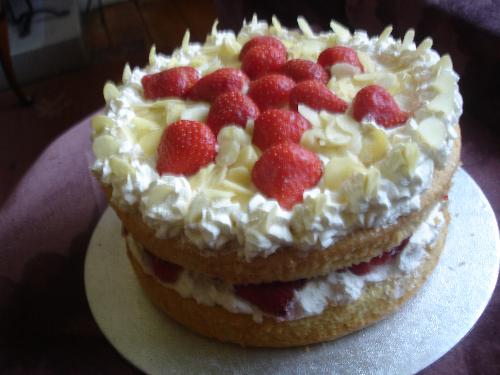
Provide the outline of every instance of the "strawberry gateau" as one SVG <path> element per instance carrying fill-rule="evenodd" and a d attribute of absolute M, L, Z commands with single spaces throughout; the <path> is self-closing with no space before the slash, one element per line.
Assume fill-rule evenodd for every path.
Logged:
<path fill-rule="evenodd" d="M 374 38 L 359 30 L 353 33 L 333 20 L 329 32 L 314 33 L 302 16 L 298 18 L 298 30 L 288 30 L 274 17 L 270 25 L 254 17 L 237 33 L 217 30 L 216 23 L 203 44 L 190 42 L 188 31 L 179 47 L 170 55 L 157 54 L 153 46 L 146 68 L 125 66 L 121 84 L 105 83 L 106 110 L 93 118 L 93 148 L 96 160 L 92 168 L 122 222 L 127 253 L 140 283 L 150 300 L 173 319 L 203 335 L 248 346 L 284 347 L 310 344 L 335 339 L 387 317 L 416 292 L 435 268 L 445 242 L 448 223 L 447 198 L 452 176 L 459 163 L 461 97 L 450 57 L 433 51 L 429 37 L 416 46 L 412 29 L 401 40 L 391 36 L 391 26 Z"/>

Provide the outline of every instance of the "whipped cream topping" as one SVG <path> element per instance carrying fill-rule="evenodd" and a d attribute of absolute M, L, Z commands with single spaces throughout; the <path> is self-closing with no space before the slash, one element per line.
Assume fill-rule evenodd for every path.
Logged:
<path fill-rule="evenodd" d="M 462 102 L 457 83 L 458 79 L 448 56 L 441 57 L 431 49 L 432 42 L 427 38 L 417 47 L 413 42 L 413 30 L 408 31 L 403 40 L 391 38 L 389 27 L 378 37 L 369 38 L 365 32 L 357 31 L 353 34 L 333 21 L 332 32 L 314 34 L 303 18 L 299 20 L 300 31 L 287 30 L 274 18 L 272 25 L 254 19 L 244 25 L 238 36 L 229 31 L 217 31 L 216 25 L 204 44 L 189 43 L 189 32 L 185 37 L 181 47 L 168 56 L 151 51 L 149 65 L 142 69 L 125 67 L 122 84 L 118 86 L 108 82 L 103 90 L 107 105 L 104 115 L 96 116 L 93 121 L 93 148 L 97 159 L 92 168 L 101 176 L 102 182 L 113 186 L 112 201 L 124 210 L 137 210 L 159 238 L 183 236 L 209 255 L 231 241 L 241 256 L 249 260 L 256 256 L 267 256 L 283 246 L 293 245 L 304 250 L 328 247 L 354 229 L 390 225 L 400 217 L 420 208 L 420 196 L 431 184 L 434 170 L 443 167 L 458 136 L 455 127 L 461 114 Z M 304 201 L 289 211 L 282 209 L 277 202 L 262 195 L 251 183 L 251 170 L 261 151 L 251 143 L 254 122 L 249 122 L 245 129 L 233 126 L 223 128 L 218 137 L 218 155 L 214 162 L 190 177 L 166 175 L 160 176 L 155 169 L 157 145 L 165 127 L 180 119 L 205 121 L 210 107 L 209 103 L 187 101 L 171 98 L 153 101 L 145 100 L 142 94 L 141 78 L 145 75 L 177 66 L 188 65 L 195 67 L 202 76 L 225 66 L 239 67 L 238 53 L 245 42 L 257 35 L 272 35 L 281 39 L 287 48 L 289 57 L 316 60 L 320 52 L 326 48 L 339 44 L 355 48 L 365 69 L 364 73 L 343 69 L 343 75 L 331 77 L 328 87 L 339 96 L 351 103 L 357 91 L 366 85 L 375 83 L 384 87 L 394 96 L 400 107 L 410 113 L 409 120 L 401 126 L 387 130 L 368 118 L 359 123 L 352 118 L 350 107 L 344 115 L 319 111 L 300 105 L 299 112 L 311 122 L 312 129 L 304 133 L 300 145 L 317 153 L 324 165 L 324 175 L 317 186 L 304 192 Z"/>
<path fill-rule="evenodd" d="M 393 287 L 387 289 L 388 297 L 396 299 L 401 297 L 414 285 L 408 281 L 417 276 L 423 261 L 429 256 L 428 249 L 434 245 L 445 222 L 444 216 L 441 210 L 442 204 L 438 204 L 430 213 L 426 220 L 414 232 L 405 248 L 396 257 L 381 265 L 373 265 L 370 272 L 364 275 L 357 275 L 349 271 L 341 272 L 333 272 L 328 275 L 307 280 L 303 287 L 295 291 L 286 317 L 274 317 L 279 320 L 293 320 L 321 314 L 330 305 L 344 305 L 355 301 L 360 298 L 365 288 L 370 285 L 385 281 L 390 279 L 394 282 Z M 128 246 L 136 260 L 142 265 L 144 271 L 155 278 L 166 287 L 174 290 L 185 298 L 194 298 L 198 303 L 210 306 L 218 305 L 233 313 L 251 314 L 256 322 L 261 322 L 265 314 L 257 307 L 235 294 L 231 285 L 219 280 L 212 279 L 205 275 L 187 270 L 183 270 L 175 283 L 164 283 L 155 276 L 150 264 L 151 258 L 129 233 L 126 238 Z"/>

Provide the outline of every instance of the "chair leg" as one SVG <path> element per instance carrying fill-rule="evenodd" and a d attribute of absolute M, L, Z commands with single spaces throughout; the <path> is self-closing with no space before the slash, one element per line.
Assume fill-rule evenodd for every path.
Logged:
<path fill-rule="evenodd" d="M 26 95 L 21 88 L 16 80 L 15 73 L 13 68 L 12 61 L 10 54 L 10 50 L 8 36 L 8 30 L 7 19 L 5 13 L 0 14 L 0 61 L 8 82 L 10 86 L 18 98 L 21 104 L 25 105 L 29 105 L 33 102 L 32 98 Z"/>

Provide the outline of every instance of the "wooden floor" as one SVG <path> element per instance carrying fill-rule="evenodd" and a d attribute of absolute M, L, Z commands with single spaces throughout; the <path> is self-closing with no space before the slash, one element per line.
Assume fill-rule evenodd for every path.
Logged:
<path fill-rule="evenodd" d="M 200 0 L 191 0 L 187 1 L 179 0 L 137 0 L 118 3 L 105 7 L 102 11 L 94 10 L 84 18 L 84 37 L 91 56 L 94 60 L 98 60 L 112 52 L 122 57 L 128 57 L 135 58 L 137 54 L 147 52 L 152 44 L 156 45 L 157 50 L 169 54 L 175 47 L 179 45 L 186 30 L 190 29 L 191 39 L 197 41 L 203 41 L 207 33 L 211 28 L 216 16 L 215 9 L 212 1 Z"/>

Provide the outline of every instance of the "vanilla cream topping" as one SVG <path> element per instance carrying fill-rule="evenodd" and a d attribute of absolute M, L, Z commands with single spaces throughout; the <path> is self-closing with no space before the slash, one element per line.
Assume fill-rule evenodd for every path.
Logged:
<path fill-rule="evenodd" d="M 125 210 L 137 209 L 159 239 L 182 235 L 209 255 L 232 240 L 240 255 L 247 259 L 272 254 L 281 246 L 293 245 L 303 249 L 326 248 L 354 229 L 391 225 L 399 217 L 420 208 L 420 196 L 431 185 L 434 169 L 443 167 L 458 136 L 454 128 L 461 114 L 462 100 L 458 91 L 457 77 L 448 56 L 439 57 L 431 48 L 432 42 L 427 38 L 418 47 L 414 43 L 411 29 L 402 41 L 392 38 L 388 28 L 380 36 L 371 38 L 359 30 L 353 34 L 333 21 L 331 26 L 334 32 L 314 34 L 302 18 L 299 22 L 300 31 L 286 30 L 275 18 L 271 26 L 255 19 L 244 25 L 239 34 L 214 29 L 203 45 L 189 42 L 189 33 L 185 37 L 181 46 L 170 57 L 151 51 L 149 64 L 145 69 L 125 67 L 122 86 L 106 83 L 104 94 L 107 104 L 105 113 L 93 119 L 93 148 L 97 159 L 93 167 L 105 184 L 113 185 L 113 202 Z M 385 87 L 411 116 L 405 124 L 393 129 L 384 129 L 368 117 L 359 123 L 352 118 L 350 107 L 345 114 L 334 114 L 300 105 L 299 112 L 311 122 L 312 129 L 304 133 L 301 142 L 302 146 L 316 152 L 323 163 L 325 172 L 318 185 L 304 192 L 304 201 L 289 211 L 282 209 L 276 201 L 265 197 L 251 184 L 251 169 L 262 152 L 251 143 L 254 122 L 249 122 L 245 129 L 231 126 L 222 129 L 218 137 L 218 154 L 215 161 L 190 177 L 165 175 L 161 176 L 156 172 L 156 150 L 165 127 L 180 119 L 205 121 L 210 107 L 208 103 L 185 101 L 178 99 L 145 100 L 142 94 L 141 78 L 145 75 L 176 66 L 189 65 L 195 67 L 202 76 L 225 66 L 239 67 L 238 54 L 244 43 L 256 35 L 274 35 L 281 39 L 287 48 L 290 57 L 316 60 L 321 50 L 339 44 L 355 48 L 365 69 L 365 73 L 341 68 L 343 74 L 333 76 L 327 86 L 350 103 L 358 90 L 367 85 L 375 83 Z"/>
<path fill-rule="evenodd" d="M 445 222 L 441 208 L 442 204 L 438 204 L 431 212 L 427 218 L 414 232 L 405 248 L 393 259 L 382 265 L 373 265 L 370 272 L 364 275 L 357 275 L 349 271 L 341 272 L 333 272 L 325 276 L 307 280 L 303 287 L 294 292 L 294 296 L 289 306 L 288 316 L 276 318 L 280 320 L 293 320 L 321 314 L 328 305 L 342 305 L 353 302 L 360 298 L 365 287 L 390 279 L 395 282 L 388 298 L 400 298 L 412 285 L 406 281 L 417 276 L 423 261 L 429 256 L 428 249 L 434 245 Z M 175 283 L 164 283 L 155 277 L 150 264 L 150 256 L 146 254 L 143 248 L 129 234 L 126 238 L 127 244 L 133 255 L 140 263 L 146 273 L 154 277 L 166 287 L 174 290 L 185 298 L 194 298 L 198 303 L 210 306 L 218 305 L 233 313 L 251 314 L 256 322 L 261 322 L 265 314 L 257 307 L 235 294 L 231 285 L 221 281 L 212 279 L 205 275 L 191 271 L 183 270 Z"/>

